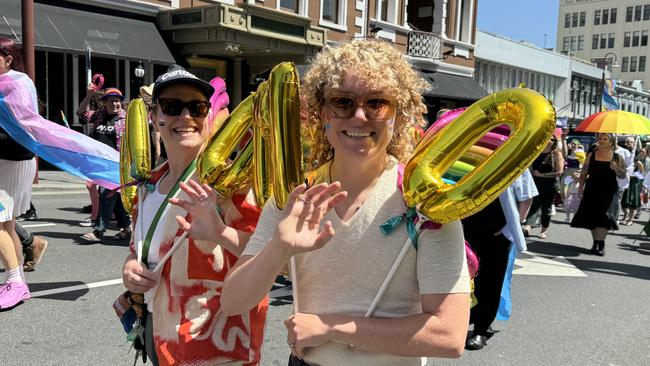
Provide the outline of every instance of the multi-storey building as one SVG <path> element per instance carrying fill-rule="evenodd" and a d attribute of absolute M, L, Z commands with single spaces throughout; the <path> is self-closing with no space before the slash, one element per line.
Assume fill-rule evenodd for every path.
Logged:
<path fill-rule="evenodd" d="M 650 66 L 648 62 L 650 47 L 648 43 L 648 37 L 650 30 L 650 0 L 560 0 L 556 49 L 564 53 L 573 55 L 586 60 L 593 60 L 598 63 L 600 67 L 607 67 L 612 73 L 612 77 L 628 84 L 635 80 L 642 80 L 650 87 Z"/>
<path fill-rule="evenodd" d="M 360 0 L 356 1 L 334 0 L 222 0 L 218 1 L 171 1 L 178 9 L 161 11 L 158 17 L 159 27 L 174 44 L 176 50 L 196 73 L 206 78 L 216 75 L 226 77 L 232 101 L 236 103 L 251 90 L 272 66 L 282 61 L 292 61 L 300 65 L 307 65 L 319 50 L 325 45 L 355 38 L 378 37 L 395 43 L 412 60 L 433 87 L 425 94 L 430 112 L 435 113 L 439 108 L 466 105 L 486 94 L 473 80 L 475 31 L 477 0 Z"/>

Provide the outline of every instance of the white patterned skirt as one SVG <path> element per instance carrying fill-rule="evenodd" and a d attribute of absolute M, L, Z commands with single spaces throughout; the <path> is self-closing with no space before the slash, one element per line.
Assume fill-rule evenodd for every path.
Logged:
<path fill-rule="evenodd" d="M 30 206 L 32 188 L 32 184 L 36 171 L 36 167 L 35 158 L 29 160 L 17 161 L 0 159 L 0 203 L 3 207 L 0 207 L 0 222 L 6 222 L 26 212 Z"/>

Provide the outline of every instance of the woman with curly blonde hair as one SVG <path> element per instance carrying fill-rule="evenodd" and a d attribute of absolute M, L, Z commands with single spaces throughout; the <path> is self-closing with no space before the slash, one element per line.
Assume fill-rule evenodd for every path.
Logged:
<path fill-rule="evenodd" d="M 303 81 L 313 141 L 311 160 L 310 184 L 297 187 L 291 194 L 284 209 L 279 210 L 272 198 L 265 206 L 256 230 L 236 266 L 227 278 L 220 301 L 224 314 L 235 314 L 258 303 L 270 290 L 276 276 L 294 256 L 296 264 L 292 277 L 297 295 L 294 299 L 294 314 L 285 321 L 288 347 L 292 350 L 289 365 L 421 365 L 422 357 L 459 357 L 463 350 L 469 317 L 469 279 L 464 252 L 464 241 L 460 221 L 420 231 L 417 245 L 411 245 L 372 315 L 366 316 L 376 294 L 409 235 L 405 225 L 396 226 L 401 219 L 414 220 L 413 212 L 406 207 L 398 184 L 402 165 L 409 157 L 414 143 L 407 130 L 414 124 L 422 124 L 425 111 L 421 95 L 426 84 L 392 45 L 376 40 L 355 40 L 336 47 L 327 47 L 321 51 Z"/>

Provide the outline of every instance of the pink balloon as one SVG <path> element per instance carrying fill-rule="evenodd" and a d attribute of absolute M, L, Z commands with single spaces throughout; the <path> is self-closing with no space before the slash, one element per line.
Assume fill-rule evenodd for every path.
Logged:
<path fill-rule="evenodd" d="M 465 250 L 466 258 L 468 266 L 468 271 L 470 275 L 471 278 L 474 278 L 478 270 L 479 266 L 479 260 L 475 253 L 466 240 L 465 243 Z"/>
<path fill-rule="evenodd" d="M 210 82 L 210 86 L 211 84 L 215 90 L 213 94 L 210 99 L 211 107 L 210 112 L 208 116 L 208 121 L 212 122 L 217 114 L 223 109 L 227 107 L 229 103 L 229 97 L 226 91 L 226 85 L 224 80 L 219 77 L 214 77 Z"/>
<path fill-rule="evenodd" d="M 487 134 L 482 137 L 476 144 L 478 146 L 487 148 L 492 150 L 496 150 L 502 143 L 506 141 L 508 137 L 503 135 L 492 132 L 488 132 Z"/>

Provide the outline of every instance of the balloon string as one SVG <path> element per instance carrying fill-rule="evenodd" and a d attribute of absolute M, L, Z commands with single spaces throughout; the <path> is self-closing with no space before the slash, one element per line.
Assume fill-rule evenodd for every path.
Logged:
<path fill-rule="evenodd" d="M 160 271 L 163 267 L 165 263 L 174 252 L 179 248 L 181 243 L 186 239 L 188 235 L 188 231 L 184 231 L 182 235 L 177 238 L 176 239 L 173 245 L 170 249 L 159 262 L 156 266 L 153 271 L 155 273 Z"/>
<path fill-rule="evenodd" d="M 292 256 L 290 260 L 290 267 L 292 287 L 293 309 L 293 313 L 295 314 L 299 312 L 298 296 L 297 279 L 296 263 L 295 256 Z"/>

